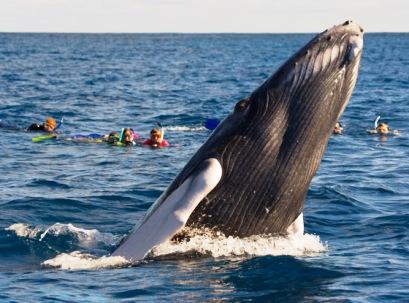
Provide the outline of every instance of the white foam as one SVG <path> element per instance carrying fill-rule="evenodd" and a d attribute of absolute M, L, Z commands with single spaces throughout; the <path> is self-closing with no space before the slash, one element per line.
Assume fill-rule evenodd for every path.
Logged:
<path fill-rule="evenodd" d="M 131 265 L 130 263 L 122 257 L 118 256 L 112 257 L 105 256 L 101 257 L 97 257 L 89 254 L 82 253 L 78 251 L 75 251 L 68 254 L 67 253 L 63 253 L 59 255 L 52 259 L 44 261 L 41 266 L 64 269 L 65 270 L 79 270 L 90 269 L 94 270 L 98 269 L 107 268 L 122 267 Z"/>
<path fill-rule="evenodd" d="M 17 236 L 22 237 L 35 238 L 40 231 L 41 233 L 41 229 L 37 227 L 31 227 L 27 224 L 23 223 L 15 223 L 17 224 L 13 224 L 6 228 L 5 229 L 5 230 L 10 231 L 14 231 Z"/>
<path fill-rule="evenodd" d="M 45 229 L 38 227 L 32 227 L 27 224 L 23 223 L 16 223 L 6 228 L 6 230 L 15 232 L 17 236 L 24 237 L 35 238 L 41 233 L 39 237 L 39 241 L 42 241 L 46 235 L 58 236 L 63 235 L 69 235 L 77 239 L 80 245 L 84 247 L 93 247 L 100 243 L 107 245 L 115 245 L 118 239 L 118 237 L 110 233 L 102 233 L 95 229 L 87 229 L 79 228 L 71 224 L 65 224 L 57 223 Z"/>
<path fill-rule="evenodd" d="M 208 130 L 203 126 L 194 126 L 196 127 L 188 126 L 168 126 L 164 129 L 167 130 L 173 131 L 188 132 L 204 131 Z"/>
<path fill-rule="evenodd" d="M 188 239 L 181 242 L 174 242 L 168 241 L 154 248 L 149 256 L 156 257 L 172 254 L 184 254 L 194 252 L 207 255 L 209 254 L 214 257 L 224 257 L 231 258 L 253 256 L 270 256 L 288 255 L 297 257 L 318 255 L 328 250 L 328 246 L 320 241 L 319 236 L 310 234 L 296 235 L 285 237 L 261 236 L 253 236 L 245 238 L 227 237 L 220 233 L 216 234 L 206 233 L 201 232 L 196 234 L 194 230 Z M 72 270 L 112 268 L 129 266 L 132 264 L 122 257 L 118 256 L 112 257 L 107 256 L 99 257 L 77 251 L 69 253 L 63 253 L 55 257 L 42 263 L 43 266 Z M 95 229 L 88 230 L 76 227 L 71 224 L 64 224 L 56 223 L 44 231 L 40 236 L 40 240 L 44 238 L 48 233 L 56 236 L 69 234 L 75 236 L 82 245 L 87 247 L 92 246 L 99 242 L 112 245 L 116 243 L 118 238 L 113 235 L 101 233 Z M 33 228 L 24 223 L 19 223 L 9 226 L 6 230 L 14 231 L 18 236 L 25 237 L 37 237 L 41 231 L 37 226 Z"/>
<path fill-rule="evenodd" d="M 328 251 L 327 245 L 320 242 L 320 238 L 316 235 L 306 234 L 297 236 L 281 237 L 253 236 L 246 238 L 225 237 L 221 234 L 217 235 L 202 234 L 194 236 L 183 242 L 167 242 L 154 248 L 149 256 L 156 257 L 172 254 L 179 254 L 190 253 L 193 251 L 203 254 L 210 254 L 214 257 L 224 257 L 233 258 L 251 256 L 265 256 L 270 255 L 274 256 L 287 255 L 299 257 L 302 256 L 312 256 Z M 58 268 L 66 270 L 76 270 L 109 268 L 113 268 L 131 266 L 132 264 L 124 258 L 119 256 L 111 257 L 106 256 L 98 257 L 77 251 L 69 253 L 63 253 L 53 258 L 42 263 L 43 266 L 48 267 Z"/>
<path fill-rule="evenodd" d="M 110 233 L 102 233 L 95 229 L 89 229 L 89 230 L 81 228 L 76 227 L 71 224 L 66 224 L 56 223 L 48 228 L 42 233 L 40 237 L 40 241 L 44 239 L 47 234 L 51 234 L 56 236 L 65 235 L 71 235 L 78 239 L 79 244 L 84 247 L 92 247 L 101 242 L 107 245 L 113 245 L 117 242 L 117 237 Z"/>
<path fill-rule="evenodd" d="M 254 236 L 244 238 L 226 237 L 222 235 L 211 236 L 207 234 L 195 235 L 187 241 L 179 242 L 167 242 L 154 248 L 151 253 L 152 256 L 160 256 L 170 254 L 181 254 L 194 251 L 204 254 L 210 254 L 214 257 L 258 256 L 265 256 L 269 255 L 276 256 L 280 255 L 301 256 L 309 256 L 319 254 L 328 250 L 327 245 L 320 242 L 319 236 L 309 234 L 289 236 L 290 237 Z"/>

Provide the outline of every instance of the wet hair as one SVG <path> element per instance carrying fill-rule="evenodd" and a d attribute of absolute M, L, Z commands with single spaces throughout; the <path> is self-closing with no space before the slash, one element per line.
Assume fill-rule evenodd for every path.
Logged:
<path fill-rule="evenodd" d="M 379 122 L 376 128 L 380 127 L 381 126 L 386 126 L 389 130 L 389 126 L 387 122 L 386 121 L 383 121 Z"/>
<path fill-rule="evenodd" d="M 131 128 L 124 128 L 124 132 L 129 131 L 132 133 L 130 134 L 134 134 L 134 130 Z"/>
<path fill-rule="evenodd" d="M 115 131 L 114 131 L 110 133 L 109 133 L 107 141 L 110 144 L 115 144 L 119 141 L 120 137 L 119 139 L 119 133 Z"/>
<path fill-rule="evenodd" d="M 162 135 L 162 131 L 158 128 L 153 128 L 150 133 L 151 135 L 155 134 Z"/>
<path fill-rule="evenodd" d="M 53 129 L 55 129 L 57 125 L 56 120 L 51 117 L 47 117 L 44 123 L 45 124 L 49 126 Z"/>
<path fill-rule="evenodd" d="M 128 144 L 132 144 L 133 140 L 133 136 L 134 132 L 132 128 L 125 128 L 123 131 L 123 135 L 121 139 L 121 143 Z M 125 132 L 130 132 L 131 136 L 132 136 L 132 140 L 130 142 L 126 141 L 124 141 L 124 136 Z"/>

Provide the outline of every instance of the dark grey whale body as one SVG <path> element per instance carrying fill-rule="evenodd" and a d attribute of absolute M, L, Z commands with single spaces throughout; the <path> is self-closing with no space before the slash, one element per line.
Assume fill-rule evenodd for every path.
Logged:
<path fill-rule="evenodd" d="M 133 261 L 142 259 L 151 248 L 171 238 L 184 227 L 205 228 L 222 232 L 227 236 L 243 237 L 260 234 L 287 234 L 295 225 L 295 231 L 303 232 L 302 215 L 305 197 L 310 183 L 317 170 L 333 129 L 349 100 L 356 82 L 363 43 L 363 30 L 355 23 L 348 21 L 318 35 L 294 55 L 273 75 L 247 98 L 237 103 L 234 110 L 216 129 L 154 205 L 139 225 L 125 240 L 114 253 Z"/>

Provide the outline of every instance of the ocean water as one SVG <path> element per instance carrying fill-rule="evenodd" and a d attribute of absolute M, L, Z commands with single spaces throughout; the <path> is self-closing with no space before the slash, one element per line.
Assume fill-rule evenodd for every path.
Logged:
<path fill-rule="evenodd" d="M 409 34 L 366 34 L 360 74 L 354 93 L 342 118 L 345 134 L 332 137 L 318 172 L 311 184 L 305 203 L 305 235 L 297 238 L 256 237 L 245 239 L 199 236 L 186 243 L 163 245 L 154 250 L 146 262 L 133 266 L 108 256 L 123 235 L 127 234 L 210 134 L 202 125 L 206 118 L 223 118 L 240 98 L 246 97 L 312 36 L 308 34 L 211 35 L 147 34 L 0 34 L 0 117 L 2 125 L 21 128 L 50 116 L 65 119 L 60 131 L 65 134 L 104 133 L 131 125 L 143 138 L 159 122 L 165 126 L 167 139 L 176 146 L 159 150 L 138 147 L 126 148 L 108 146 L 104 144 L 78 143 L 50 140 L 37 143 L 30 141 L 34 134 L 2 127 L 0 146 L 0 302 L 7 302 L 253 302 L 404 302 L 409 300 L 409 140 Z M 379 114 L 393 128 L 401 131 L 400 135 L 383 137 L 367 135 L 366 131 Z"/>

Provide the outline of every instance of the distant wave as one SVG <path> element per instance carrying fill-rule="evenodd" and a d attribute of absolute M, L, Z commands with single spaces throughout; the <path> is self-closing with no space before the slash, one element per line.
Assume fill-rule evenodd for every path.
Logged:
<path fill-rule="evenodd" d="M 67 235 L 77 240 L 80 246 L 85 248 L 97 246 L 99 243 L 103 243 L 105 245 L 115 245 L 118 240 L 118 237 L 110 233 L 102 233 L 95 229 L 87 229 L 79 228 L 71 224 L 66 224 L 56 223 L 49 227 L 45 229 L 37 226 L 35 227 L 30 226 L 24 223 L 16 223 L 5 229 L 8 231 L 13 231 L 17 236 L 21 237 L 25 237 L 34 239 L 38 239 L 39 241 L 43 241 L 47 235 L 56 237 L 64 235 Z"/>
<path fill-rule="evenodd" d="M 191 132 L 202 131 L 206 131 L 207 129 L 203 126 L 166 126 L 165 129 L 166 130 L 181 132 Z"/>
<path fill-rule="evenodd" d="M 56 188 L 68 189 L 72 188 L 70 186 L 60 182 L 58 182 L 54 180 L 38 179 L 36 179 L 32 181 L 26 186 L 33 187 L 39 187 L 44 186 L 42 187 L 47 187 L 55 189 Z"/>

